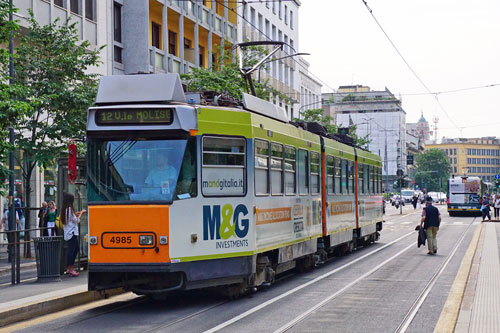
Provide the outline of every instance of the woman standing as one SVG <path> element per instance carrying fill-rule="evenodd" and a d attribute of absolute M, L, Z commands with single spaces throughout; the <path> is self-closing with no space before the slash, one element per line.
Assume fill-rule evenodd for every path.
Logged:
<path fill-rule="evenodd" d="M 495 217 L 497 220 L 500 216 L 499 211 L 500 213 L 500 197 L 498 194 L 494 202 L 494 211 Z"/>
<path fill-rule="evenodd" d="M 78 237 L 79 236 L 78 225 L 82 214 L 86 213 L 86 209 L 79 212 L 75 212 L 73 205 L 74 201 L 74 196 L 70 193 L 64 193 L 63 200 L 62 209 L 60 217 L 64 230 L 64 240 L 68 242 L 67 259 L 67 268 L 66 273 L 71 277 L 75 277 L 80 274 L 74 270 L 74 262 L 79 250 Z"/>
<path fill-rule="evenodd" d="M 46 219 L 47 235 L 50 236 L 55 236 L 56 234 L 55 230 L 57 214 L 57 208 L 56 210 L 54 201 L 50 201 L 48 204 L 48 208 L 46 212 L 45 219 Z"/>

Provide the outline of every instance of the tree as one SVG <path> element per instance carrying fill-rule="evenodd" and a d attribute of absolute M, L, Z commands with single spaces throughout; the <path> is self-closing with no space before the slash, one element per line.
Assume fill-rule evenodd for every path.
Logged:
<path fill-rule="evenodd" d="M 226 51 L 225 43 L 219 49 L 219 59 L 212 69 L 198 68 L 193 68 L 191 72 L 181 75 L 181 77 L 187 85 L 189 91 L 214 91 L 225 94 L 236 99 L 242 99 L 242 91 L 248 91 L 247 84 L 240 71 L 239 66 L 232 58 L 232 53 Z M 265 100 L 269 99 L 270 95 L 275 95 L 289 103 L 291 99 L 269 85 L 268 80 L 260 82 L 254 81 L 257 97 Z M 244 55 L 243 63 L 245 67 L 252 67 L 262 58 L 267 54 L 267 50 L 262 47 L 256 46 L 248 48 Z M 220 67 L 219 71 L 216 67 Z M 217 65 L 224 64 L 221 66 Z"/>
<path fill-rule="evenodd" d="M 450 175 L 450 164 L 447 156 L 439 149 L 435 148 L 428 150 L 421 154 L 416 156 L 416 163 L 415 184 L 419 186 L 422 189 L 426 188 L 428 192 L 433 191 L 442 191 L 442 189 L 446 183 Z"/>
<path fill-rule="evenodd" d="M 66 22 L 62 24 L 57 20 L 53 23 L 43 26 L 39 25 L 31 12 L 28 19 L 29 31 L 21 37 L 14 60 L 15 72 L 12 100 L 25 106 L 25 114 L 17 119 L 14 125 L 16 132 L 16 148 L 22 151 L 23 159 L 19 162 L 24 180 L 25 207 L 31 207 L 30 195 L 31 191 L 30 180 L 36 166 L 46 167 L 65 150 L 69 139 L 83 136 L 85 129 L 87 108 L 94 102 L 97 89 L 97 75 L 87 73 L 90 67 L 99 65 L 99 49 L 90 51 L 88 40 L 80 43 L 76 23 Z M 26 215 L 26 229 L 30 228 L 29 209 Z M 28 258 L 31 254 L 29 248 L 25 253 Z"/>
<path fill-rule="evenodd" d="M 0 135 L 0 195 L 5 194 L 5 184 L 9 174 L 9 170 L 3 162 L 7 160 L 7 154 L 12 148 L 8 141 L 8 127 L 15 122 L 18 116 L 23 114 L 24 108 L 22 104 L 11 99 L 14 89 L 9 83 L 9 48 L 0 47 Z M 14 34 L 19 28 L 15 21 L 9 21 L 9 16 L 10 10 L 8 1 L 2 1 L 0 4 L 0 44 L 8 45 L 10 34 Z M 12 14 L 16 11 L 13 7 Z"/>
<path fill-rule="evenodd" d="M 324 126 L 330 134 L 334 134 L 338 133 L 338 127 L 332 123 L 333 119 L 330 115 L 324 115 L 323 109 L 319 108 L 317 109 L 310 109 L 306 110 L 301 113 L 301 119 L 295 118 L 294 121 L 301 122 L 299 121 L 313 122 L 317 122 Z M 356 135 L 356 125 L 349 126 L 349 135 L 353 138 L 354 144 L 358 147 L 363 147 L 367 145 L 370 141 L 368 136 L 360 137 Z"/>

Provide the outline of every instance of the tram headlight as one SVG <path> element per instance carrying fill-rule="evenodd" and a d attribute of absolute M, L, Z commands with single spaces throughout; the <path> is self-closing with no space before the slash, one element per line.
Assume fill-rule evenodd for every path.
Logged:
<path fill-rule="evenodd" d="M 159 240 L 160 245 L 167 245 L 168 243 L 168 236 L 161 236 L 160 235 Z"/>
<path fill-rule="evenodd" d="M 91 236 L 90 235 L 89 240 L 90 245 L 97 245 L 98 243 L 98 237 L 96 236 Z"/>
<path fill-rule="evenodd" d="M 140 235 L 139 238 L 139 244 L 142 245 L 153 245 L 153 236 L 151 235 Z"/>

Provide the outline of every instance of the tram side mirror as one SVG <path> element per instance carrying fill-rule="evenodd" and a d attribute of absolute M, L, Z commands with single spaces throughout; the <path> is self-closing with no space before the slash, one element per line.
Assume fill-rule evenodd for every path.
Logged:
<path fill-rule="evenodd" d="M 76 163 L 77 153 L 77 149 L 76 144 L 72 143 L 68 143 L 68 180 L 71 184 L 72 183 L 77 179 L 77 167 Z"/>

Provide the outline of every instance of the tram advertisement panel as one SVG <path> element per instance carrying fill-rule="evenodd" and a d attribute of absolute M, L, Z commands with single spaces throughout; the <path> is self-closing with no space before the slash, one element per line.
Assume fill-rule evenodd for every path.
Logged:
<path fill-rule="evenodd" d="M 243 169 L 238 169 L 220 168 L 214 167 L 208 168 L 204 167 L 203 172 L 202 189 L 204 195 L 240 195 L 244 194 L 244 188 Z"/>

